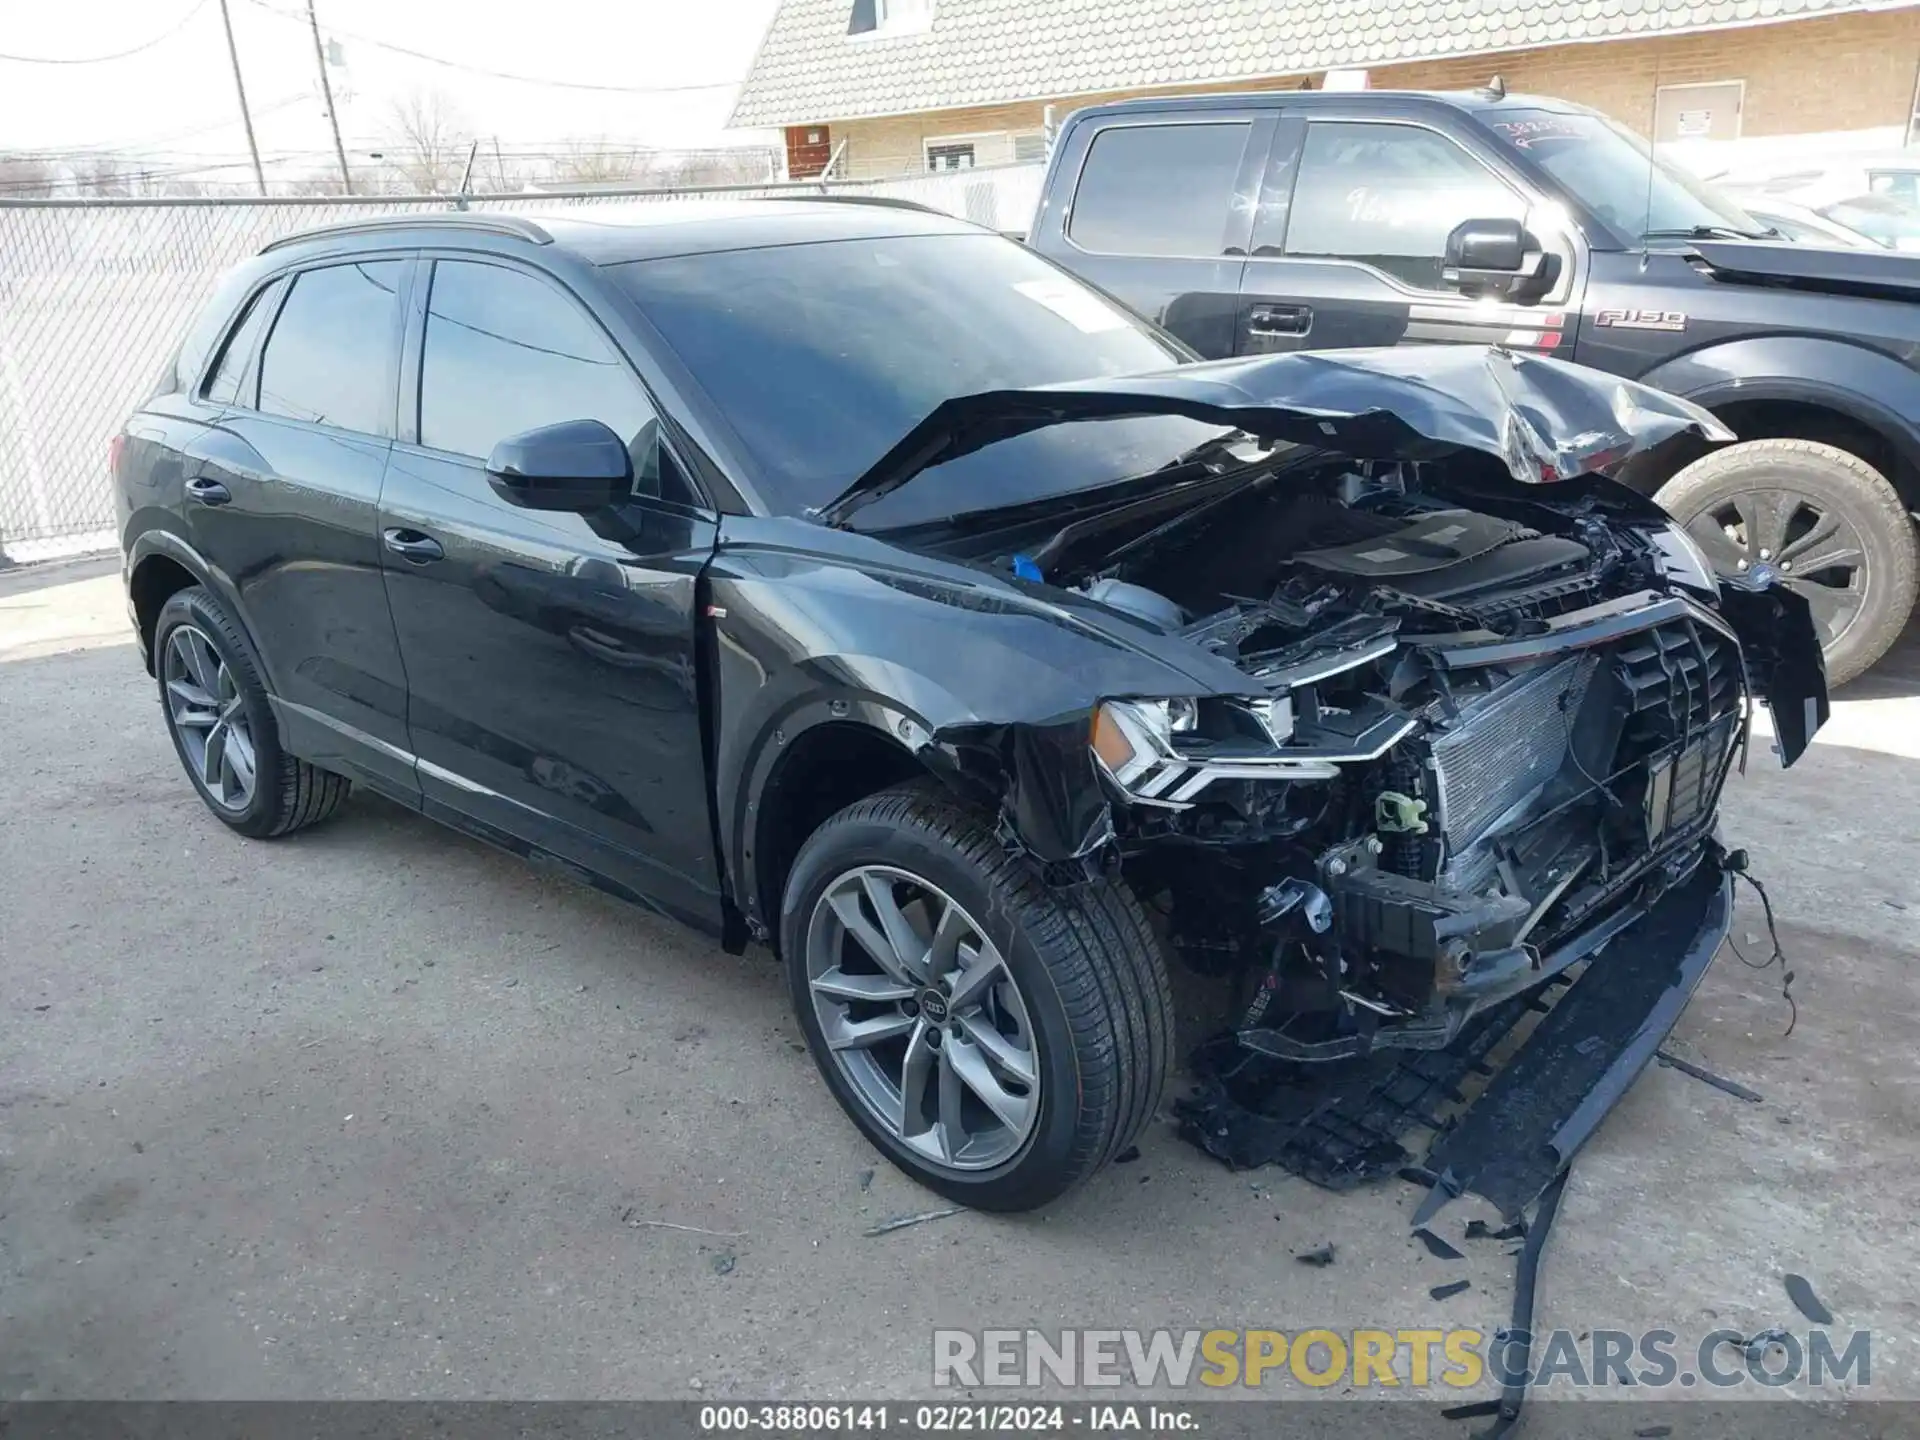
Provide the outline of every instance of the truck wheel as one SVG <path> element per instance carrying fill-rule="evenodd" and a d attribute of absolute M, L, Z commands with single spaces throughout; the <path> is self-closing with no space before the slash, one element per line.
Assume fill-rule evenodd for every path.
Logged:
<path fill-rule="evenodd" d="M 1774 579 L 1806 597 L 1821 632 L 1829 685 L 1838 686 L 1864 672 L 1889 649 L 1901 633 L 1914 606 L 1920 554 L 1913 523 L 1889 481 L 1858 457 L 1830 445 L 1801 440 L 1771 439 L 1733 444 L 1682 469 L 1655 495 L 1658 503 L 1681 522 L 1721 572 Z"/>
<path fill-rule="evenodd" d="M 895 1165 L 929 1188 L 965 1206 L 996 1211 L 1026 1210 L 1051 1201 L 1131 1145 L 1155 1110 L 1169 1066 L 1174 1023 L 1168 973 L 1144 913 L 1129 889 L 1116 879 L 1049 887 L 1032 861 L 1009 853 L 990 821 L 929 783 L 887 790 L 843 809 L 804 842 L 786 885 L 782 919 L 783 954 L 800 1023 L 829 1089 L 862 1131 Z"/>

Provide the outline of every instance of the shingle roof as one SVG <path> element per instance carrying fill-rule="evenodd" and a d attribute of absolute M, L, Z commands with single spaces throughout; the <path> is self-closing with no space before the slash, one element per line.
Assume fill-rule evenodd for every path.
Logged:
<path fill-rule="evenodd" d="M 1821 14 L 1893 8 L 1912 0 L 933 0 L 932 26 L 917 34 L 848 36 L 852 0 L 782 0 L 733 112 L 733 126 L 756 126 L 825 121 L 1118 90 L 1256 78 L 1799 18 Z"/>

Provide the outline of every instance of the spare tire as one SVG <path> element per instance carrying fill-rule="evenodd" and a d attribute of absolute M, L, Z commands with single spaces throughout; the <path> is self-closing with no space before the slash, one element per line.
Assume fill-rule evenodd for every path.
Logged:
<path fill-rule="evenodd" d="M 1838 686 L 1864 672 L 1896 642 L 1914 606 L 1920 554 L 1913 523 L 1888 479 L 1858 457 L 1828 444 L 1792 439 L 1765 439 L 1729 445 L 1682 469 L 1654 498 L 1688 530 L 1720 572 L 1774 580 L 1805 596 L 1821 631 L 1829 685 Z"/>

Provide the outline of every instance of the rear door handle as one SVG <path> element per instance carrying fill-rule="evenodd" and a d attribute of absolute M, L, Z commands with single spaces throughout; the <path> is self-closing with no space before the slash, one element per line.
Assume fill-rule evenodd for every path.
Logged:
<path fill-rule="evenodd" d="M 208 506 L 218 506 L 230 503 L 232 496 L 228 488 L 223 484 L 205 477 L 196 477 L 185 482 L 185 492 L 189 499 Z"/>
<path fill-rule="evenodd" d="M 419 531 L 406 528 L 389 528 L 384 530 L 383 537 L 386 548 L 414 563 L 421 564 L 444 558 L 443 548 L 437 540 Z"/>
<path fill-rule="evenodd" d="M 1257 305 L 1249 311 L 1248 332 L 1255 335 L 1275 335 L 1294 336 L 1305 335 L 1310 331 L 1313 313 L 1310 307 L 1299 305 Z"/>

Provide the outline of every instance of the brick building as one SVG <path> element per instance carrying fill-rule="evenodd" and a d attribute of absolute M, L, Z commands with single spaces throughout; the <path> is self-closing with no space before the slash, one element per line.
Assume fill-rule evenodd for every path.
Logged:
<path fill-rule="evenodd" d="M 1790 135 L 1842 135 L 1879 145 L 1907 143 L 1920 97 L 1920 5 L 1913 0 L 1180 0 L 782 0 L 739 98 L 732 125 L 785 128 L 790 174 L 812 176 L 833 160 L 835 175 L 878 176 L 1009 163 L 1044 156 L 1047 119 L 1098 101 L 1146 93 L 1319 86 L 1329 83 L 1400 89 L 1466 89 L 1499 72 L 1510 90 L 1555 95 L 1594 106 L 1660 141 L 1721 142 Z"/>

